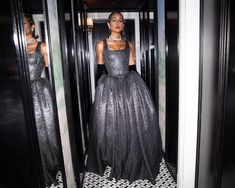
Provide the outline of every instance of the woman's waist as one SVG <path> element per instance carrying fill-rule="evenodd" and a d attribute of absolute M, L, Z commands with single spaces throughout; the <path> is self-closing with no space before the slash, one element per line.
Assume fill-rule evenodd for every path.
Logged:
<path fill-rule="evenodd" d="M 37 82 L 44 81 L 42 82 L 47 81 L 49 80 L 45 77 L 38 77 L 34 78 L 30 78 L 30 82 Z"/>
<path fill-rule="evenodd" d="M 128 76 L 129 72 L 129 71 L 125 73 L 118 73 L 120 74 L 114 73 L 108 73 L 107 75 L 108 77 L 119 78 L 124 78 Z"/>

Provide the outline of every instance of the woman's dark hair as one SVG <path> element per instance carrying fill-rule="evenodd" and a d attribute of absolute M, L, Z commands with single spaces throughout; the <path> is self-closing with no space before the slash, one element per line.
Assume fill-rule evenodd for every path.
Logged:
<path fill-rule="evenodd" d="M 29 22 L 31 26 L 34 25 L 35 25 L 35 23 L 31 14 L 24 14 L 24 16 Z M 37 37 L 35 34 L 35 30 L 33 30 L 32 33 L 32 37 L 36 39 L 39 38 L 37 34 Z"/>
<path fill-rule="evenodd" d="M 122 13 L 119 11 L 115 11 L 111 12 L 108 18 L 107 23 L 110 23 L 111 20 L 113 15 L 117 13 L 117 14 L 121 15 L 123 22 L 124 24 L 125 22 L 124 17 Z M 125 38 L 125 33 L 124 29 L 121 33 L 121 37 L 124 38 Z M 108 35 L 112 34 L 111 33 L 111 32 L 108 28 Z"/>
<path fill-rule="evenodd" d="M 34 25 L 35 25 L 35 23 L 31 14 L 24 14 L 25 18 L 26 17 L 29 22 L 31 26 Z"/>
<path fill-rule="evenodd" d="M 106 22 L 110 22 L 112 18 L 113 15 L 117 13 L 117 14 L 121 15 L 121 16 L 123 20 L 123 24 L 125 22 L 124 18 L 121 12 L 117 11 L 112 11 L 114 12 L 111 12 L 108 18 L 108 21 Z"/>

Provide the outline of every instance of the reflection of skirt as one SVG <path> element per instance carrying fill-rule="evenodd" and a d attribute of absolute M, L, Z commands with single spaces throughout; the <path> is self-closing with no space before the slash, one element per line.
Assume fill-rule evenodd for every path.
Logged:
<path fill-rule="evenodd" d="M 33 96 L 34 108 L 37 131 L 40 149 L 42 165 L 46 187 L 56 182 L 56 174 L 59 169 L 59 150 L 57 142 L 56 132 L 55 125 L 55 113 L 54 102 L 52 96 L 52 92 L 48 80 L 42 78 L 40 79 L 36 79 L 31 81 L 31 85 Z"/>
<path fill-rule="evenodd" d="M 121 78 L 117 78 L 107 75 L 103 75 L 99 80 L 95 95 L 95 100 L 92 106 L 90 125 L 91 130 L 88 155 L 87 167 L 87 171 L 93 172 L 102 176 L 107 165 L 111 166 L 112 170 L 109 178 L 122 179 L 127 179 L 131 182 L 140 179 L 146 179 L 154 183 L 159 171 L 159 167 L 162 157 L 162 149 L 160 132 L 157 120 L 157 116 L 153 101 L 149 90 L 144 82 L 138 73 L 132 71 L 125 77 Z"/>

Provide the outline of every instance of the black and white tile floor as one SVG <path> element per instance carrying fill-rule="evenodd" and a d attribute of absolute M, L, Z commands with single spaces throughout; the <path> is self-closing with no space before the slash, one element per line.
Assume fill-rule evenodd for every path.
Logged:
<path fill-rule="evenodd" d="M 109 176 L 111 168 L 107 167 L 103 176 L 102 177 L 96 174 L 88 172 L 85 173 L 83 188 L 175 188 L 177 187 L 166 165 L 164 160 L 162 160 L 160 168 L 160 172 L 156 179 L 156 183 L 155 185 L 151 184 L 152 183 L 147 180 L 138 180 L 134 182 L 131 184 L 126 180 L 119 180 L 119 181 L 115 183 L 115 180 L 110 181 L 106 178 Z"/>
<path fill-rule="evenodd" d="M 56 180 L 58 184 L 58 185 L 53 184 L 49 187 L 45 187 L 48 188 L 63 188 L 63 184 L 62 173 L 61 171 L 58 171 L 56 175 Z"/>

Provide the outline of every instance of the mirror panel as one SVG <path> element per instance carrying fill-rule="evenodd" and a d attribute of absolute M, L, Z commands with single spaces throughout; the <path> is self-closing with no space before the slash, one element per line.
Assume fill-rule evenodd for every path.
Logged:
<path fill-rule="evenodd" d="M 39 145 L 41 164 L 42 165 L 43 179 L 45 187 L 56 187 L 54 186 L 66 187 L 66 182 L 64 166 L 64 159 L 66 159 L 62 152 L 62 143 L 60 142 L 64 142 L 63 131 L 66 124 L 66 117 L 62 117 L 66 114 L 63 98 L 63 85 L 61 69 L 60 47 L 58 40 L 59 36 L 58 25 L 56 22 L 58 18 L 46 13 L 57 13 L 56 5 L 48 4 L 46 6 L 42 4 L 46 1 L 37 0 L 32 3 L 26 0 L 22 0 L 23 10 L 23 22 L 25 38 L 27 59 L 27 65 L 30 82 L 33 105 L 35 124 L 37 131 L 37 137 Z M 49 10 L 43 10 L 43 7 L 47 7 Z M 57 37 L 56 40 L 52 37 Z M 65 151 L 66 146 L 63 149 Z M 53 21 L 54 25 L 51 24 Z"/>

